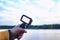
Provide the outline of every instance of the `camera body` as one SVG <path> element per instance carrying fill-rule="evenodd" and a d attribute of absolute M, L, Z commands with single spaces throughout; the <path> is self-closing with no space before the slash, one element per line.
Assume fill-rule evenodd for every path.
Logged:
<path fill-rule="evenodd" d="M 25 15 L 22 15 L 21 19 L 19 20 L 23 22 L 20 26 L 20 27 L 25 28 L 30 25 L 31 25 L 32 21 L 32 18 L 29 17 Z"/>
<path fill-rule="evenodd" d="M 28 25 L 30 25 L 32 23 L 32 19 L 29 17 L 25 15 L 22 15 L 21 19 L 19 20 Z"/>

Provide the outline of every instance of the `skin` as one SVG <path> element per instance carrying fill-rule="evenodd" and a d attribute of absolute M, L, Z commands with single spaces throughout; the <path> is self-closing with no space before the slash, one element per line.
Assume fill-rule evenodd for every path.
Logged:
<path fill-rule="evenodd" d="M 11 29 L 11 40 L 14 40 L 16 38 L 19 40 L 21 39 L 24 33 L 27 33 L 27 31 L 22 28 L 18 25 L 16 26 L 15 27 Z M 15 36 L 18 35 L 17 37 Z"/>

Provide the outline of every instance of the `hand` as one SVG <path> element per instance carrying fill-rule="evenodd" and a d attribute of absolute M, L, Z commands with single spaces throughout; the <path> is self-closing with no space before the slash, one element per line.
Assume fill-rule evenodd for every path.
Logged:
<path fill-rule="evenodd" d="M 12 35 L 11 40 L 14 40 L 16 37 L 18 40 L 22 38 L 23 34 L 27 32 L 22 28 L 21 29 L 19 25 L 11 29 L 11 33 Z M 17 38 L 16 36 L 17 34 Z"/>

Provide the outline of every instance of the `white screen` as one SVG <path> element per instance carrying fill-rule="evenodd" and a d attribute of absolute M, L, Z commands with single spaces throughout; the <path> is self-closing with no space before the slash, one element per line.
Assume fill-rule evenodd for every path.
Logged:
<path fill-rule="evenodd" d="M 24 16 L 22 19 L 24 22 L 29 23 L 30 19 L 28 19 L 28 18 Z"/>

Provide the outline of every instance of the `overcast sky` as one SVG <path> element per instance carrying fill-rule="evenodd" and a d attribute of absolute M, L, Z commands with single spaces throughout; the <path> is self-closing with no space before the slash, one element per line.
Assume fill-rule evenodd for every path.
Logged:
<path fill-rule="evenodd" d="M 37 25 L 50 24 L 60 24 L 60 0 L 0 0 L 0 25 L 16 25 L 22 22 L 20 22 L 20 17 L 24 14 L 32 18 L 33 20 L 32 25 Z"/>

